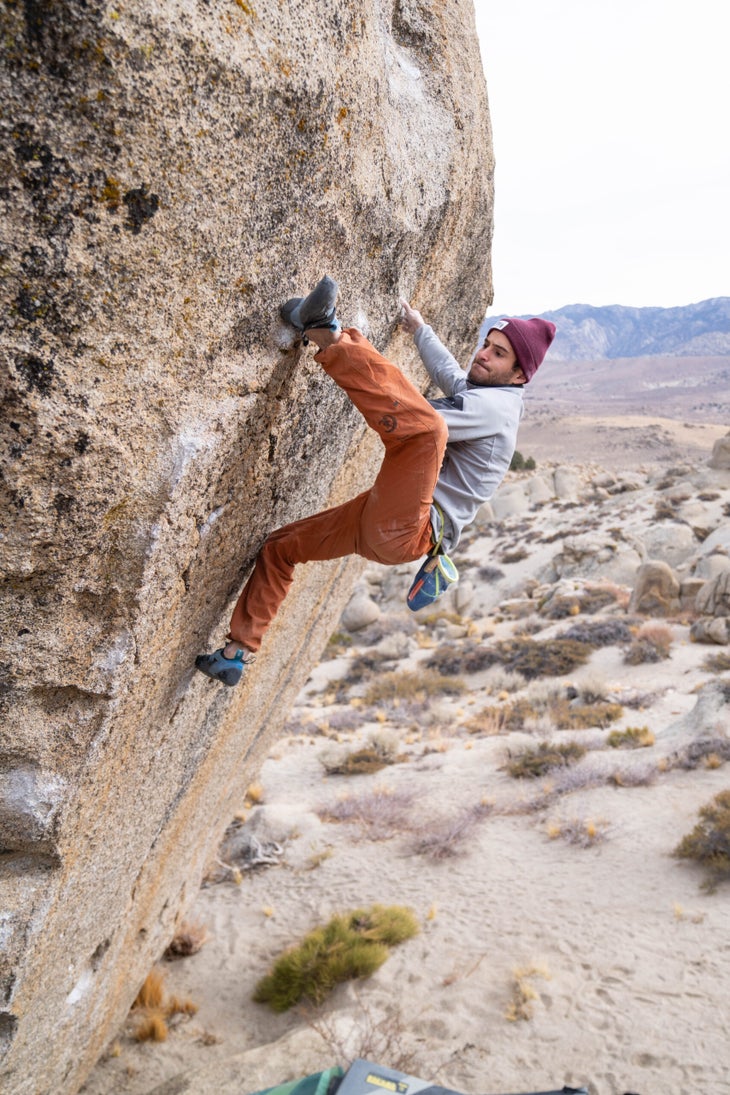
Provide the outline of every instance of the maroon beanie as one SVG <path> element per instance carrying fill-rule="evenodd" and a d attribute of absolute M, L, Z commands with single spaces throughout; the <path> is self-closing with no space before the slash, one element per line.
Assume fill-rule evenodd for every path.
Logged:
<path fill-rule="evenodd" d="M 528 319 L 508 318 L 493 323 L 489 330 L 496 329 L 502 331 L 508 339 L 516 355 L 517 363 L 521 368 L 528 382 L 532 379 L 544 358 L 556 332 L 556 327 L 552 322 L 537 318 Z"/>

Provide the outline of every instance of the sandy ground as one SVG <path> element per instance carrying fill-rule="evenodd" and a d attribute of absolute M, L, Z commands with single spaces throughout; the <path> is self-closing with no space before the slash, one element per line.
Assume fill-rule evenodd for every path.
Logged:
<path fill-rule="evenodd" d="M 531 622 L 540 641 L 560 635 L 574 620 L 540 618 L 533 591 L 556 585 L 546 574 L 563 541 L 547 542 L 561 528 L 611 543 L 610 529 L 632 527 L 634 537 L 656 528 L 656 503 L 675 490 L 678 521 L 727 529 L 730 474 L 705 471 L 711 443 L 725 428 L 691 429 L 698 446 L 688 454 L 685 427 L 663 421 L 659 450 L 645 422 L 635 426 L 631 465 L 649 467 L 642 486 L 578 503 L 557 499 L 474 530 L 458 557 L 466 594 L 443 599 L 452 618 L 418 623 L 400 606 L 413 567 L 367 571 L 365 585 L 381 609 L 381 638 L 368 629 L 318 665 L 293 711 L 286 734 L 263 766 L 257 805 L 240 803 L 246 829 L 282 846 L 274 864 L 221 876 L 203 888 L 187 920 L 208 930 L 208 942 L 192 957 L 162 964 L 169 993 L 194 1000 L 198 1014 L 174 1022 L 165 1043 L 137 1043 L 133 1016 L 83 1088 L 87 1095 L 251 1092 L 361 1055 L 474 1095 L 585 1084 L 593 1095 L 719 1095 L 730 1092 L 730 937 L 730 883 L 706 893 L 701 868 L 671 856 L 679 840 L 694 827 L 699 808 L 730 785 L 727 765 L 682 770 L 665 762 L 697 732 L 697 696 L 718 676 L 706 667 L 707 656 L 722 649 L 689 642 L 689 614 L 671 619 L 671 657 L 653 664 L 626 665 L 624 645 L 595 648 L 586 666 L 540 684 L 505 680 L 490 669 L 462 675 L 465 693 L 403 703 L 365 703 L 366 689 L 386 671 L 421 670 L 436 648 L 510 638 Z M 254 986 L 280 952 L 335 912 L 373 903 L 409 905 L 419 918 L 421 933 L 398 948 L 371 979 L 337 988 L 318 1016 L 295 1010 L 279 1016 L 251 1000 Z M 609 729 L 558 731 L 542 718 L 507 732 L 495 717 L 476 733 L 470 721 L 551 686 L 560 691 L 589 685 L 623 705 L 623 714 Z M 578 740 L 591 746 L 574 770 L 596 778 L 556 793 L 554 780 L 514 780 L 504 767 L 523 747 L 544 740 Z M 321 819 L 344 800 L 366 803 L 386 793 L 405 802 L 391 837 L 377 840 L 360 824 Z M 336 749 L 346 751 L 386 733 L 401 762 L 361 776 L 328 775 L 323 765 Z M 594 467 L 624 467 L 625 446 L 617 451 L 594 422 L 576 425 L 574 435 L 559 426 L 565 463 L 578 465 L 578 454 L 590 452 Z M 417 851 L 416 840 L 481 805 L 483 815 L 444 859 Z M 628 727 L 648 726 L 656 740 L 653 746 L 630 751 L 608 748 L 607 734 Z M 376 651 L 389 658 L 361 683 L 334 685 L 350 673 L 356 655 Z M 546 461 L 554 432 L 544 424 L 521 436 L 520 451 Z M 677 447 L 687 463 L 670 488 L 661 479 Z M 630 769 L 647 773 L 643 786 L 617 786 L 610 774 Z M 592 582 L 611 581 L 627 596 L 626 584 L 601 571 L 594 554 L 586 562 Z M 675 565 L 681 576 L 691 574 L 703 549 L 700 540 Z M 702 733 L 730 735 L 727 711 L 716 711 Z M 480 564 L 498 562 L 504 577 L 488 582 L 478 575 Z M 528 996 L 522 1017 L 509 1016 L 520 986 Z M 615 603 L 604 611 L 609 621 L 628 618 Z M 574 574 L 560 588 L 577 588 L 588 578 Z M 570 839 L 576 831 L 592 833 L 585 846 Z M 584 482 L 596 473 L 579 467 Z"/>

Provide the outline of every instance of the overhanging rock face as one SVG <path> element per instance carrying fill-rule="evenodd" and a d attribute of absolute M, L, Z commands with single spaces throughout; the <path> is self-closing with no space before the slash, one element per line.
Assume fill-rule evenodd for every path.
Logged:
<path fill-rule="evenodd" d="M 244 687 L 228 691 L 191 672 L 195 654 L 223 636 L 232 603 L 267 531 L 365 489 L 376 471 L 380 451 L 355 411 L 310 358 L 282 349 L 275 319 L 278 303 L 328 272 L 342 284 L 340 312 L 422 383 L 410 341 L 395 330 L 396 296 L 411 297 L 457 354 L 465 357 L 490 297 L 492 182 L 491 137 L 471 0 L 325 0 L 128 0 L 118 5 L 75 0 L 2 5 L 3 68 L 0 125 L 3 378 L 7 388 L 2 426 L 2 727 L 0 731 L 0 937 L 3 943 L 0 971 L 0 1086 L 16 1095 L 74 1092 L 123 1018 L 145 974 L 170 938 L 242 793 L 338 617 L 357 569 L 356 560 L 304 567 Z"/>

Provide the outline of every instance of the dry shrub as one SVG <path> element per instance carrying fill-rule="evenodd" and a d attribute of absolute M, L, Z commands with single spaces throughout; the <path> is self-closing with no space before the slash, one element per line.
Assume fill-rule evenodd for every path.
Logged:
<path fill-rule="evenodd" d="M 700 820 L 692 831 L 681 840 L 673 852 L 676 857 L 693 859 L 709 870 L 709 876 L 702 888 L 713 890 L 720 881 L 730 877 L 730 790 L 725 790 L 716 795 L 711 801 L 699 810 Z"/>
<path fill-rule="evenodd" d="M 440 646 L 426 661 L 426 667 L 446 676 L 459 672 L 471 674 L 486 670 L 500 662 L 500 658 L 495 647 L 489 646 L 471 640 L 458 645 L 451 643 Z"/>
<path fill-rule="evenodd" d="M 580 699 L 583 704 L 592 704 L 608 701 L 609 695 L 609 688 L 604 678 L 596 673 L 585 676 L 575 690 L 575 697 L 570 697 Z"/>
<path fill-rule="evenodd" d="M 563 638 L 578 641 L 597 648 L 625 643 L 632 640 L 632 632 L 626 621 L 615 619 L 582 620 L 574 624 L 563 634 Z"/>
<path fill-rule="evenodd" d="M 721 651 L 706 657 L 703 663 L 703 668 L 714 673 L 720 673 L 730 670 L 730 652 Z"/>
<path fill-rule="evenodd" d="M 487 582 L 495 582 L 505 577 L 504 572 L 497 567 L 492 565 L 487 565 L 479 568 L 477 574 L 480 580 Z"/>
<path fill-rule="evenodd" d="M 615 769 L 609 776 L 609 782 L 619 788 L 630 788 L 648 786 L 654 782 L 658 774 L 659 770 L 656 764 L 645 763 L 647 764 L 633 765 Z"/>
<path fill-rule="evenodd" d="M 466 691 L 466 685 L 460 678 L 449 676 L 442 676 L 440 672 L 427 670 L 412 671 L 401 671 L 386 673 L 370 685 L 364 697 L 365 703 L 372 705 L 397 699 L 421 699 L 441 695 L 458 695 Z"/>
<path fill-rule="evenodd" d="M 564 699 L 550 708 L 550 714 L 557 728 L 578 730 L 597 727 L 604 728 L 622 716 L 623 710 L 620 704 L 607 702 L 600 702 L 589 704 L 581 704 L 571 703 Z"/>
<path fill-rule="evenodd" d="M 525 729 L 525 724 L 530 720 L 536 718 L 539 713 L 539 708 L 532 703 L 529 699 L 522 697 L 509 704 L 502 708 L 503 724 L 505 729 L 509 731 Z"/>
<path fill-rule="evenodd" d="M 184 921 L 177 931 L 164 953 L 166 959 L 175 959 L 190 956 L 199 952 L 208 939 L 208 931 L 204 926 L 197 923 Z"/>
<path fill-rule="evenodd" d="M 500 562 L 505 565 L 520 562 L 527 558 L 529 554 L 524 548 L 517 548 L 510 551 L 507 551 L 502 554 L 500 558 Z"/>
<path fill-rule="evenodd" d="M 327 924 L 308 933 L 301 942 L 281 955 L 267 975 L 258 982 L 254 994 L 254 1001 L 268 1004 L 276 1012 L 284 1012 L 303 999 L 319 1005 L 336 985 L 345 981 L 369 976 L 382 965 L 389 955 L 389 948 L 415 936 L 419 930 L 418 923 L 412 911 L 402 906 L 387 906 L 375 905 L 368 909 L 357 909 L 351 912 L 335 915 Z"/>
<path fill-rule="evenodd" d="M 650 664 L 669 658 L 671 645 L 673 636 L 671 631 L 666 625 L 651 623 L 647 623 L 640 628 L 624 657 L 624 662 L 629 665 Z"/>
<path fill-rule="evenodd" d="M 541 742 L 538 746 L 526 749 L 507 764 L 507 770 L 513 778 L 528 778 L 533 779 L 547 774 L 553 769 L 571 765 L 584 756 L 586 752 L 586 747 L 576 742 L 560 743 Z"/>
<path fill-rule="evenodd" d="M 635 749 L 649 747 L 655 743 L 655 736 L 648 726 L 640 727 L 628 727 L 622 731 L 614 731 L 607 737 L 607 745 L 612 748 Z"/>
<path fill-rule="evenodd" d="M 506 723 L 504 708 L 496 707 L 487 707 L 483 711 L 467 720 L 464 724 L 464 728 L 471 734 L 475 735 L 494 736 L 499 734 L 504 730 Z"/>
<path fill-rule="evenodd" d="M 487 689 L 492 693 L 506 692 L 511 693 L 519 691 L 524 687 L 526 683 L 525 679 L 521 674 L 508 671 L 497 664 L 487 671 L 484 684 Z"/>
<path fill-rule="evenodd" d="M 374 1006 L 363 1001 L 359 994 L 355 991 L 356 1007 L 354 1016 L 342 1022 L 339 1013 L 326 1014 L 322 1008 L 301 1007 L 301 1013 L 305 1021 L 321 1038 L 328 1049 L 328 1058 L 335 1061 L 344 1070 L 356 1059 L 387 1062 L 390 1068 L 412 1075 L 424 1071 L 419 1065 L 417 1053 L 423 1050 L 415 1031 L 420 1014 L 406 1020 L 397 1002 L 391 1001 L 381 1014 L 377 1014 Z"/>
<path fill-rule="evenodd" d="M 372 742 L 350 752 L 343 750 L 329 750 L 319 756 L 319 760 L 328 775 L 344 775 L 348 776 L 373 774 L 392 764 L 406 760 L 406 757 L 395 757 L 389 753 L 381 751 L 377 744 Z"/>
<path fill-rule="evenodd" d="M 168 1021 L 177 1014 L 194 1015 L 198 1007 L 190 1000 L 167 996 L 164 985 L 164 974 L 154 967 L 148 975 L 138 993 L 132 1006 L 132 1011 L 135 1015 L 134 1037 L 138 1041 L 164 1041 L 169 1034 Z"/>
<path fill-rule="evenodd" d="M 723 763 L 730 760 L 730 739 L 718 736 L 698 739 L 691 742 L 671 758 L 670 767 L 686 770 L 693 770 L 701 766 L 708 767 L 719 767 Z"/>
<path fill-rule="evenodd" d="M 560 839 L 570 844 L 585 848 L 591 847 L 603 841 L 611 830 L 608 822 L 602 819 L 589 819 L 583 820 L 572 818 L 565 820 L 557 820 L 550 822 L 547 828 L 547 835 L 552 839 Z"/>
<path fill-rule="evenodd" d="M 540 642 L 527 637 L 499 642 L 496 649 L 502 664 L 509 670 L 520 673 L 528 680 L 549 676 L 561 676 L 571 672 L 586 662 L 591 654 L 591 647 L 584 643 L 560 638 Z"/>
<path fill-rule="evenodd" d="M 394 790 L 384 786 L 359 795 L 349 795 L 338 800 L 335 804 L 319 808 L 316 813 L 324 821 L 358 824 L 367 837 L 372 840 L 386 840 L 410 828 L 409 815 L 416 792 L 404 790 Z"/>
<path fill-rule="evenodd" d="M 464 843 L 471 837 L 476 826 L 492 813 L 492 806 L 487 803 L 481 803 L 466 808 L 452 818 L 433 819 L 416 831 L 410 849 L 412 854 L 425 855 L 434 860 L 441 860 L 454 857 L 462 852 Z"/>

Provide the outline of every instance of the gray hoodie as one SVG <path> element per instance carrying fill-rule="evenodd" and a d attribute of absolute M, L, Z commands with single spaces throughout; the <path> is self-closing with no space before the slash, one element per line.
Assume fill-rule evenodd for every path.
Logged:
<path fill-rule="evenodd" d="M 518 427 L 523 410 L 522 389 L 518 386 L 480 387 L 468 382 L 466 373 L 436 336 L 430 326 L 422 325 L 414 332 L 414 341 L 430 378 L 445 393 L 445 397 L 428 401 L 444 418 L 448 427 L 448 442 L 438 481 L 433 496 L 432 523 L 436 537 L 440 535 L 443 514 L 443 548 L 447 553 L 457 545 L 464 527 L 472 522 L 480 506 L 492 497 L 508 469 L 515 449 Z"/>

